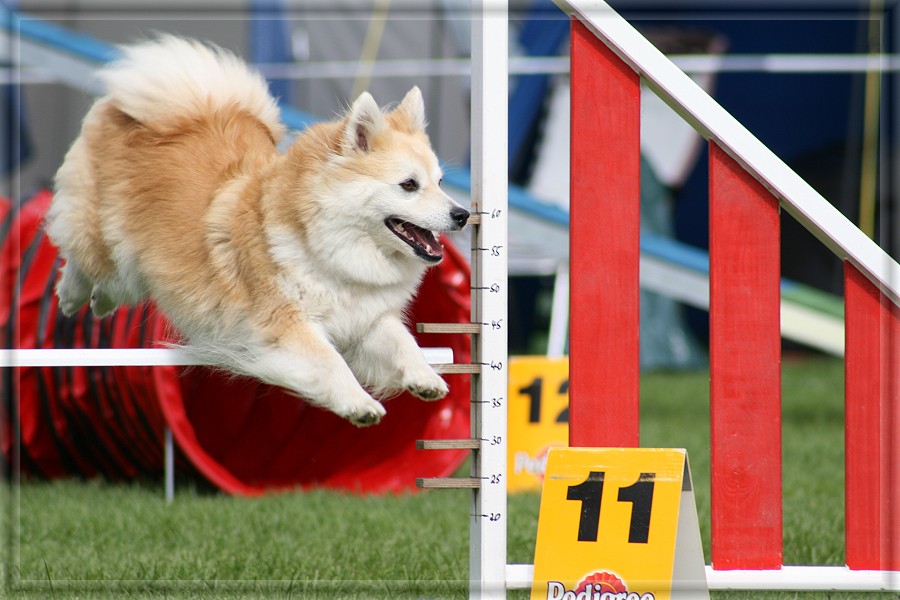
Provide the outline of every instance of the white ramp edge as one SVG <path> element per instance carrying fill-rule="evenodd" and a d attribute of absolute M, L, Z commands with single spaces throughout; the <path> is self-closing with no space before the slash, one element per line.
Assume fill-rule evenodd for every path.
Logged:
<path fill-rule="evenodd" d="M 577 18 L 639 75 L 654 92 L 706 139 L 713 141 L 779 199 L 783 208 L 796 219 L 842 260 L 848 260 L 889 298 L 900 307 L 900 265 L 761 142 L 685 73 L 664 55 L 603 0 L 553 0 L 567 14 Z"/>

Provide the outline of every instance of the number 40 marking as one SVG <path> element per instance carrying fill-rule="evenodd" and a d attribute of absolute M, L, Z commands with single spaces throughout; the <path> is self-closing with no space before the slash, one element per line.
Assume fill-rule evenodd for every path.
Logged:
<path fill-rule="evenodd" d="M 567 500 L 582 501 L 577 541 L 586 541 L 597 542 L 599 533 L 600 509 L 604 485 L 605 472 L 600 471 L 590 471 L 587 479 L 579 484 L 568 487 Z M 619 489 L 617 498 L 618 502 L 630 502 L 632 506 L 628 543 L 648 543 L 650 518 L 652 506 L 655 473 L 641 473 L 638 481 L 631 485 Z"/>

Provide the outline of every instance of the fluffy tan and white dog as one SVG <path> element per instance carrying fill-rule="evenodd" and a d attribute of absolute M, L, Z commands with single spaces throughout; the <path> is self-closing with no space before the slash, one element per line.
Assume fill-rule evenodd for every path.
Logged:
<path fill-rule="evenodd" d="M 361 426 L 377 424 L 386 411 L 377 399 L 405 390 L 430 401 L 447 395 L 447 384 L 431 369 L 403 321 L 403 313 L 426 269 L 442 260 L 442 248 L 434 234 L 464 228 L 470 214 L 439 189 L 442 173 L 425 131 L 424 107 L 420 91 L 414 87 L 394 110 L 383 112 L 368 93 L 361 94 L 342 119 L 314 126 L 300 135 L 284 155 L 275 148 L 284 131 L 264 80 L 230 52 L 193 41 L 168 36 L 123 49 L 123 57 L 100 72 L 108 93 L 94 104 L 57 174 L 55 197 L 47 216 L 46 231 L 66 262 L 56 289 L 62 313 L 70 315 L 89 301 L 94 314 L 102 317 L 119 305 L 152 297 L 184 337 L 187 347 L 216 365 L 282 387 Z"/>

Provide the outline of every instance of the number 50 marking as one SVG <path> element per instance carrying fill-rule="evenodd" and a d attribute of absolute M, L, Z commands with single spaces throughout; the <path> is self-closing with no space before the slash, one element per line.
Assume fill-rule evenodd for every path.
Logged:
<path fill-rule="evenodd" d="M 568 487 L 567 500 L 582 501 L 577 540 L 596 542 L 598 538 L 601 501 L 603 493 L 605 473 L 601 471 L 590 471 L 587 479 L 579 484 Z M 628 543 L 648 543 L 650 518 L 652 506 L 655 473 L 641 473 L 638 481 L 631 485 L 619 489 L 617 498 L 618 502 L 630 502 L 632 506 Z"/>

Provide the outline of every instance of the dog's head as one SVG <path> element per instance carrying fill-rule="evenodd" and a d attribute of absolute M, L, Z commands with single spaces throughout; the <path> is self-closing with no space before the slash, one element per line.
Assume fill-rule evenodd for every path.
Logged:
<path fill-rule="evenodd" d="M 339 181 L 331 181 L 349 206 L 344 207 L 346 213 L 359 220 L 358 224 L 383 252 L 404 255 L 432 264 L 439 262 L 444 255 L 436 234 L 462 229 L 466 224 L 470 214 L 441 189 L 442 170 L 425 132 L 424 102 L 419 88 L 413 87 L 394 110 L 383 112 L 369 93 L 363 93 L 353 104 L 341 123 L 339 156 L 335 158 L 338 168 L 333 172 Z"/>

